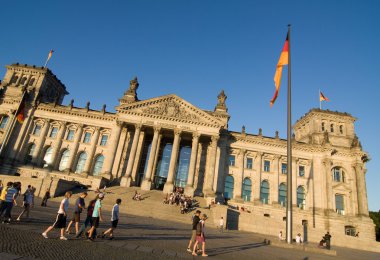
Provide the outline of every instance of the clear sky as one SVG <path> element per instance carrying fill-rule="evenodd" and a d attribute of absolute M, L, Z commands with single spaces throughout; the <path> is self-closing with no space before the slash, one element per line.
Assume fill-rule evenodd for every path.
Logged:
<path fill-rule="evenodd" d="M 76 106 L 84 107 L 87 101 L 91 101 L 91 108 L 100 110 L 104 103 L 112 111 L 133 77 L 138 76 L 140 84 L 138 96 L 143 99 L 174 93 L 200 108 L 212 110 L 218 101 L 216 97 L 223 88 L 228 97 L 227 104 L 231 117 L 229 125 L 230 130 L 240 131 L 244 124 L 248 133 L 257 133 L 261 127 L 264 135 L 273 136 L 278 129 L 282 138 L 286 138 L 286 77 L 275 106 L 270 110 L 269 102 L 274 92 L 273 75 L 285 39 L 288 23 L 292 24 L 291 46 L 292 62 L 293 122 L 311 109 L 319 106 L 318 89 L 322 90 L 331 101 L 323 104 L 323 108 L 350 113 L 357 118 L 356 130 L 365 151 L 369 152 L 372 159 L 367 165 L 367 185 L 370 210 L 380 210 L 380 137 L 379 110 L 376 106 L 380 100 L 379 76 L 380 72 L 380 14 L 380 1 L 373 0 L 263 1 L 184 0 L 94 1 L 26 1 L 4 1 L 0 3 L 1 14 L 0 73 L 2 78 L 5 72 L 5 65 L 17 62 L 42 66 L 50 49 L 56 50 L 48 66 L 67 87 L 70 94 L 63 100 L 66 105 L 74 97 Z"/>

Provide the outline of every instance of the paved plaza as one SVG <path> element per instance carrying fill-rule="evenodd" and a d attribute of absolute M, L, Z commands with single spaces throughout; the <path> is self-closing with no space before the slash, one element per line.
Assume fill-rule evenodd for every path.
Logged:
<path fill-rule="evenodd" d="M 32 210 L 30 219 L 8 225 L 0 224 L 0 259 L 109 259 L 193 259 L 191 255 L 185 252 L 190 234 L 190 214 L 189 216 L 189 225 L 176 222 L 161 220 L 150 217 L 135 216 L 128 214 L 121 214 L 120 225 L 116 231 L 114 240 L 98 239 L 93 242 L 89 242 L 83 239 L 75 239 L 71 234 L 68 241 L 59 241 L 58 229 L 49 233 L 49 239 L 43 238 L 40 233 L 53 223 L 58 206 L 58 202 L 50 201 L 47 208 L 41 208 L 36 200 L 37 206 Z M 285 248 L 286 244 L 282 246 L 278 242 L 271 245 L 263 243 L 265 238 L 273 240 L 276 238 L 246 232 L 232 231 L 220 232 L 215 228 L 208 226 L 206 231 L 207 241 L 207 252 L 212 259 L 379 259 L 380 254 L 343 248 L 335 248 L 337 256 L 326 255 L 322 250 L 315 252 L 304 252 L 301 248 L 289 249 Z M 105 220 L 100 226 L 99 233 L 109 225 L 110 212 L 105 211 L 103 215 Z M 13 216 L 21 211 L 21 207 L 14 207 Z M 317 245 L 309 244 L 308 247 L 314 249 Z M 128 203 L 121 206 L 128 208 Z"/>

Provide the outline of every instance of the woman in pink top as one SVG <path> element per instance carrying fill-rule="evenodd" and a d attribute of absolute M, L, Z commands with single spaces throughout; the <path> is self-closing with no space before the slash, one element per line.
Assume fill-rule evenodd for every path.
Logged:
<path fill-rule="evenodd" d="M 205 222 L 207 218 L 208 218 L 206 214 L 203 214 L 199 223 L 198 224 L 197 228 L 196 241 L 194 245 L 192 254 L 193 256 L 197 256 L 196 250 L 198 243 L 202 243 L 202 256 L 206 257 L 208 256 L 205 252 Z"/>

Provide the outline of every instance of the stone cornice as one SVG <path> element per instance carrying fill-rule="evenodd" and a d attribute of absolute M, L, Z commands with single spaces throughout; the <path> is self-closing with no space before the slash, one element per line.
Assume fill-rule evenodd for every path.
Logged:
<path fill-rule="evenodd" d="M 37 106 L 36 112 L 40 111 L 44 111 L 54 113 L 68 115 L 99 120 L 104 121 L 113 121 L 116 119 L 116 115 L 112 113 L 107 113 L 109 112 L 104 113 L 101 111 L 92 110 L 88 110 L 85 108 L 78 108 L 74 107 L 70 109 L 70 107 L 66 106 L 58 105 L 54 106 L 54 104 L 41 103 L 38 107 Z"/>
<path fill-rule="evenodd" d="M 352 114 L 340 112 L 337 111 L 323 110 L 315 108 L 313 109 L 312 109 L 299 119 L 296 121 L 295 126 L 301 124 L 305 121 L 309 120 L 309 118 L 314 116 L 316 115 L 320 115 L 327 119 L 334 120 L 346 120 L 350 122 L 352 122 L 356 121 L 356 118 L 351 115 Z"/>

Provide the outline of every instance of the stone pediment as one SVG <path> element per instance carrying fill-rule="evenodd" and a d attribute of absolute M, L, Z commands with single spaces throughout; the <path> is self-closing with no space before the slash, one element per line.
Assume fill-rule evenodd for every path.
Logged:
<path fill-rule="evenodd" d="M 220 128 L 224 126 L 224 123 L 218 118 L 194 106 L 176 95 L 175 94 L 150 99 L 131 103 L 120 106 L 116 108 L 118 113 L 135 115 L 147 118 L 166 120 L 174 122 L 180 122 L 206 126 Z"/>

